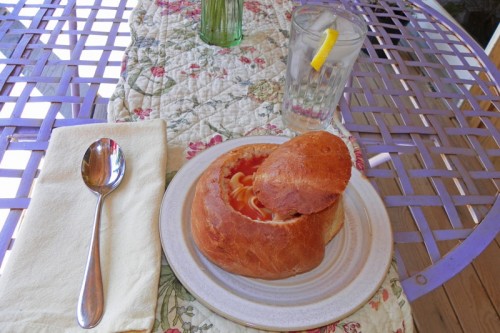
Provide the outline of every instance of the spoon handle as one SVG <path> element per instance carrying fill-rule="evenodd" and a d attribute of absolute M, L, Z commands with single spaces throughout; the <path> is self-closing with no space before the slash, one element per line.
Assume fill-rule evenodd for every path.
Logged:
<path fill-rule="evenodd" d="M 100 263 L 99 240 L 100 222 L 101 216 L 102 204 L 104 197 L 99 194 L 96 209 L 93 229 L 93 233 L 87 260 L 83 282 L 79 296 L 77 312 L 77 318 L 79 325 L 83 328 L 91 328 L 96 326 L 102 318 L 104 307 L 104 301 L 102 279 Z"/>

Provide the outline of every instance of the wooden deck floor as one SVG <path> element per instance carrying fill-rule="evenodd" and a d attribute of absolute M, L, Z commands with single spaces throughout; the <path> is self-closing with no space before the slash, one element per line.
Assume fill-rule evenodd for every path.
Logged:
<path fill-rule="evenodd" d="M 415 331 L 421 333 L 432 333 L 436 332 L 443 333 L 500 333 L 500 234 L 475 261 L 458 275 L 448 281 L 445 285 L 418 299 L 412 303 L 412 307 L 415 324 Z"/>
<path fill-rule="evenodd" d="M 417 300 L 412 303 L 416 332 L 423 333 L 443 332 L 486 333 L 500 333 L 500 235 L 497 235 L 496 241 L 492 242 L 482 254 L 470 265 L 458 275 L 453 278 L 443 286 Z M 490 58 L 496 66 L 500 69 L 500 40 L 498 40 L 490 52 Z M 500 166 L 500 157 L 495 160 L 495 166 Z M 495 125 L 500 125 L 498 118 Z"/>

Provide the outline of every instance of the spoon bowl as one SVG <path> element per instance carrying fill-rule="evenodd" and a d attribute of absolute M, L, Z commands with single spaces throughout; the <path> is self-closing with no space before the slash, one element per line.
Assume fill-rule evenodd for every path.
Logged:
<path fill-rule="evenodd" d="M 119 145 L 111 139 L 105 138 L 101 138 L 90 145 L 85 154 L 82 161 L 81 171 L 84 182 L 94 193 L 105 195 L 109 193 L 119 185 L 123 177 L 125 169 L 125 162 L 123 153 Z"/>
<path fill-rule="evenodd" d="M 125 173 L 125 161 L 123 153 L 120 147 L 114 140 L 107 138 L 101 138 L 90 145 L 85 153 L 82 161 L 81 170 L 83 180 L 89 189 L 96 194 L 98 198 L 94 220 L 93 232 L 82 285 L 79 296 L 77 311 L 77 321 L 82 328 L 91 328 L 96 326 L 101 320 L 104 310 L 104 301 L 100 263 L 99 242 L 100 219 L 103 202 L 105 197 L 117 187 L 121 182 Z"/>

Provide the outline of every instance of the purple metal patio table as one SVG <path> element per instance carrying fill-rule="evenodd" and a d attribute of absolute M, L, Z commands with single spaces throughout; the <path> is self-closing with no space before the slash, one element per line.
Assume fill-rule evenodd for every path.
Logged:
<path fill-rule="evenodd" d="M 341 116 L 346 128 L 355 136 L 362 149 L 367 162 L 366 175 L 383 198 L 392 222 L 395 239 L 395 252 L 403 287 L 410 301 L 414 300 L 441 285 L 471 263 L 500 232 L 500 201 L 498 197 L 500 182 L 500 99 L 499 94 L 500 74 L 479 45 L 460 27 L 421 1 L 373 1 L 341 1 L 344 5 L 365 17 L 369 27 L 364 53 L 358 60 L 351 85 L 345 90 L 346 96 L 340 107 Z"/>
<path fill-rule="evenodd" d="M 383 199 L 392 221 L 395 238 L 395 253 L 403 286 L 410 300 L 414 300 L 441 285 L 468 265 L 500 232 L 499 172 L 500 136 L 498 121 L 500 117 L 500 74 L 477 43 L 458 26 L 420 1 L 394 1 L 354 0 L 341 2 L 347 7 L 365 17 L 369 27 L 363 51 L 355 67 L 351 84 L 346 89 L 346 98 L 341 101 L 340 114 L 347 130 L 357 139 L 366 160 L 366 175 Z M 19 188 L 13 198 L 0 198 L 0 208 L 9 211 L 0 236 L 0 261 L 12 244 L 11 238 L 24 210 L 28 207 L 31 186 L 36 177 L 52 128 L 94 121 L 91 112 L 97 104 L 108 103 L 94 92 L 100 84 L 116 82 L 99 74 L 92 78 L 77 76 L 75 70 L 86 38 L 93 30 L 89 25 L 75 32 L 73 24 L 80 21 L 90 23 L 100 20 L 94 17 L 74 18 L 73 10 L 88 8 L 95 16 L 104 3 L 60 5 L 55 1 L 42 5 L 28 5 L 26 1 L 9 7 L 0 18 L 0 40 L 13 31 L 22 36 L 19 42 L 3 44 L 13 52 L 0 62 L 3 66 L 0 76 L 0 109 L 4 115 L 9 104 L 13 110 L 8 116 L 0 118 L 0 160 L 9 152 L 22 150 L 30 152 L 31 156 L 22 170 L 0 166 L 0 177 L 19 180 Z M 119 61 L 107 61 L 107 53 L 113 49 L 113 38 L 121 34 L 113 29 L 99 59 L 93 61 L 101 70 L 110 65 L 119 65 Z M 60 47 L 52 39 L 43 46 L 37 38 L 43 34 L 53 37 L 61 33 L 76 38 L 73 44 Z M 32 87 L 42 83 L 56 84 L 55 93 L 42 96 L 31 96 Z M 42 118 L 24 114 L 36 102 L 46 102 L 51 105 Z M 58 48 L 73 51 L 71 59 L 63 61 L 51 60 L 53 50 Z M 70 84 L 89 84 L 90 93 L 70 95 L 66 92 Z M 64 66 L 65 71 L 57 77 L 45 75 L 43 70 L 52 65 Z M 20 17 L 31 20 L 32 27 L 22 33 L 14 26 Z M 20 13 L 24 7 L 36 8 L 37 14 L 27 18 Z M 63 118 L 59 111 L 64 106 L 70 106 L 71 111 Z M 15 93 L 14 86 L 19 83 L 26 84 L 21 93 Z M 48 32 L 44 25 L 53 20 L 58 23 Z M 33 59 L 28 55 L 38 50 L 42 54 Z M 112 26 L 123 21 L 118 13 Z M 27 75 L 21 71 L 28 67 L 34 70 Z M 120 3 L 119 11 L 130 10 Z M 54 10 L 63 11 L 56 18 Z"/>

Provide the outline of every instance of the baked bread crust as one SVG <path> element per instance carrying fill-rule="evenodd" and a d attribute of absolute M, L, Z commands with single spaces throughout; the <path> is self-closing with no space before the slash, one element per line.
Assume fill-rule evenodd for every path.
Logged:
<path fill-rule="evenodd" d="M 204 172 L 197 183 L 191 210 L 191 230 L 194 241 L 201 253 L 212 262 L 228 272 L 255 278 L 270 279 L 281 279 L 311 270 L 319 265 L 323 259 L 326 245 L 340 230 L 344 222 L 344 212 L 342 194 L 336 195 L 335 199 L 324 209 L 311 214 L 306 214 L 270 221 L 254 220 L 234 209 L 229 202 L 229 179 L 236 165 L 243 159 L 250 159 L 254 157 L 268 156 L 264 162 L 280 150 L 283 145 L 269 144 L 253 144 L 239 147 L 217 158 Z"/>
<path fill-rule="evenodd" d="M 254 181 L 254 193 L 263 205 L 280 215 L 309 214 L 315 213 L 325 209 L 337 200 L 337 196 L 345 190 L 351 176 L 352 161 L 346 144 L 338 137 L 326 131 L 313 131 L 301 135 L 282 144 L 278 150 L 271 155 L 264 161 L 255 174 Z"/>

